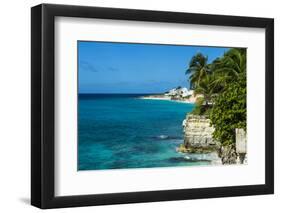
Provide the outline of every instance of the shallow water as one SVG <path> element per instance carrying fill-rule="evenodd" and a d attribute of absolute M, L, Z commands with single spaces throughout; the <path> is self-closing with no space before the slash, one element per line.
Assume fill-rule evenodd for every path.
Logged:
<path fill-rule="evenodd" d="M 186 117 L 186 113 L 191 112 L 194 106 L 193 104 L 180 103 L 170 101 L 137 99 L 140 95 L 113 95 L 79 94 L 78 127 L 78 170 L 88 170 L 111 169 L 134 168 L 169 167 L 180 166 L 203 165 L 210 165 L 210 160 L 202 155 L 188 155 L 176 152 L 176 147 L 183 142 L 182 121 Z"/>

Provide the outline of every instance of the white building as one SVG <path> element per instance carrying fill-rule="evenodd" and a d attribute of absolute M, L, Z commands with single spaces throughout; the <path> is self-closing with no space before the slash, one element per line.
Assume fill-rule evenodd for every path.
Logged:
<path fill-rule="evenodd" d="M 184 87 L 185 88 L 178 89 L 181 91 L 179 91 L 181 95 L 181 97 L 186 97 L 191 96 L 195 93 L 194 92 L 193 90 L 188 90 L 188 89 Z"/>
<path fill-rule="evenodd" d="M 174 88 L 170 90 L 169 91 L 169 92 L 164 95 L 169 96 L 175 96 L 184 97 L 182 98 L 186 97 L 191 96 L 195 93 L 194 92 L 193 90 L 188 90 L 188 89 L 184 87 L 179 87 L 181 88 Z"/>

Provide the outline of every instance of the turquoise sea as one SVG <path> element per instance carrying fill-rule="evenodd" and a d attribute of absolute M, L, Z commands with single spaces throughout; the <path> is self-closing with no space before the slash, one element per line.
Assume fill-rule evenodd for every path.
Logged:
<path fill-rule="evenodd" d="M 190 104 L 159 100 L 150 100 L 138 99 L 143 94 L 79 94 L 78 115 L 78 170 L 124 169 L 125 168 L 141 168 L 164 167 L 203 165 L 210 164 L 210 162 L 202 159 L 200 155 L 185 154 L 176 152 L 176 148 L 183 142 L 183 132 L 182 123 L 187 113 L 192 111 L 194 105 Z"/>

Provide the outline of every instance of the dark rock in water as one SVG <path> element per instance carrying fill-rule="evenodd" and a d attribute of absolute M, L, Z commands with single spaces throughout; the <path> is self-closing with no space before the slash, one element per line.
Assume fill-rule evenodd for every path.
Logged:
<path fill-rule="evenodd" d="M 160 151 L 159 147 L 151 145 L 144 146 L 142 145 L 138 145 L 138 144 L 134 146 L 132 150 L 133 153 L 144 154 L 154 154 L 160 152 Z"/>
<path fill-rule="evenodd" d="M 168 161 L 173 163 L 186 162 L 187 160 L 183 157 L 172 157 L 168 159 Z"/>
<path fill-rule="evenodd" d="M 168 161 L 173 163 L 186 162 L 211 162 L 211 160 L 207 159 L 202 159 L 196 158 L 194 157 L 184 156 L 182 157 L 172 157 L 167 160 L 170 160 Z"/>

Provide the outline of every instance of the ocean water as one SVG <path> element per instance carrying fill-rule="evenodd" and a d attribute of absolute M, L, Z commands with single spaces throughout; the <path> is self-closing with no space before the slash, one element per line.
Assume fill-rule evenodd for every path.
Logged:
<path fill-rule="evenodd" d="M 183 133 L 182 122 L 186 116 L 186 113 L 191 112 L 194 106 L 193 104 L 180 103 L 176 102 L 159 100 L 149 100 L 139 99 L 140 94 L 133 95 L 115 94 L 110 95 L 92 94 L 79 94 L 78 117 L 78 170 L 124 169 L 129 168 L 173 167 L 178 166 L 207 165 L 211 163 L 203 155 L 195 154 L 185 154 L 176 152 L 176 148 L 183 142 Z"/>

